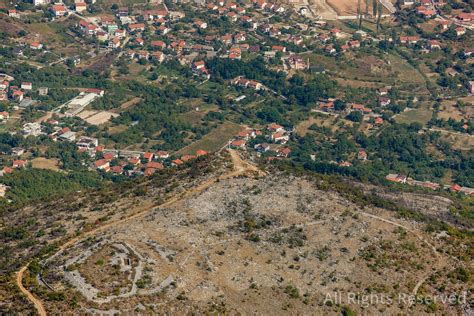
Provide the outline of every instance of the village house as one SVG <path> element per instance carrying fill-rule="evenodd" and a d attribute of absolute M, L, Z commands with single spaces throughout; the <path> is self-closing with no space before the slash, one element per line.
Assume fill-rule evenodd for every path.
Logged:
<path fill-rule="evenodd" d="M 352 40 L 348 42 L 348 45 L 352 48 L 360 48 L 360 42 L 357 40 Z"/>
<path fill-rule="evenodd" d="M 286 52 L 286 47 L 277 45 L 275 45 L 271 47 L 271 50 L 275 52 L 282 52 L 282 53 Z"/>
<path fill-rule="evenodd" d="M 259 90 L 263 88 L 263 85 L 257 81 L 251 80 L 246 79 L 241 76 L 239 76 L 231 80 L 231 84 L 247 88 L 250 88 L 258 91 Z"/>
<path fill-rule="evenodd" d="M 330 112 L 334 111 L 335 110 L 335 106 L 333 101 L 323 102 L 325 101 L 320 101 L 319 104 L 319 108 L 321 111 Z"/>
<path fill-rule="evenodd" d="M 403 183 L 403 184 L 407 182 L 407 177 L 405 175 L 397 174 L 388 174 L 386 177 L 387 180 L 390 181 L 398 183 Z"/>
<path fill-rule="evenodd" d="M 277 156 L 279 157 L 286 158 L 290 155 L 291 151 L 291 149 L 287 147 L 283 147 L 285 148 L 278 149 L 277 152 Z"/>
<path fill-rule="evenodd" d="M 336 28 L 334 28 L 330 30 L 330 34 L 335 37 L 338 38 L 339 38 L 343 35 L 340 29 Z"/>
<path fill-rule="evenodd" d="M 156 51 L 151 54 L 153 59 L 159 62 L 160 63 L 162 63 L 165 59 L 165 54 L 160 51 Z"/>
<path fill-rule="evenodd" d="M 0 172 L 0 176 L 4 176 L 5 174 L 9 174 L 13 173 L 13 169 L 9 167 L 5 166 Z"/>
<path fill-rule="evenodd" d="M 164 49 L 166 48 L 166 44 L 162 41 L 151 41 L 150 45 L 155 48 Z"/>
<path fill-rule="evenodd" d="M 84 2 L 78 2 L 80 3 L 75 3 L 75 11 L 79 13 L 80 13 L 87 10 L 87 4 Z"/>
<path fill-rule="evenodd" d="M 271 147 L 270 146 L 268 143 L 264 143 L 260 144 L 256 144 L 254 147 L 255 150 L 260 153 L 264 153 L 270 150 Z"/>
<path fill-rule="evenodd" d="M 440 26 L 442 30 L 447 30 L 451 24 L 451 22 L 447 20 L 442 20 L 439 22 L 439 26 Z"/>
<path fill-rule="evenodd" d="M 220 41 L 224 43 L 225 44 L 229 45 L 233 43 L 232 42 L 233 38 L 231 34 L 226 34 L 220 37 Z"/>
<path fill-rule="evenodd" d="M 37 50 L 41 50 L 43 48 L 43 44 L 42 44 L 38 42 L 34 42 L 32 43 L 31 43 L 29 47 L 31 48 L 29 49 Z"/>
<path fill-rule="evenodd" d="M 122 29 L 118 29 L 116 30 L 115 30 L 113 34 L 114 34 L 114 37 L 116 37 L 120 39 L 125 37 L 126 35 L 126 30 Z"/>
<path fill-rule="evenodd" d="M 16 169 L 25 168 L 26 168 L 28 162 L 25 160 L 14 160 L 12 166 L 12 168 Z"/>
<path fill-rule="evenodd" d="M 164 151 L 160 150 L 156 152 L 155 156 L 160 159 L 167 159 L 171 156 L 170 155 L 167 151 Z"/>
<path fill-rule="evenodd" d="M 358 151 L 358 154 L 357 159 L 362 161 L 366 161 L 368 156 L 367 155 L 366 151 L 362 149 Z"/>
<path fill-rule="evenodd" d="M 415 44 L 419 41 L 419 37 L 417 36 L 400 36 L 400 38 L 399 39 L 401 44 Z"/>
<path fill-rule="evenodd" d="M 185 163 L 180 159 L 174 159 L 173 161 L 172 159 L 171 165 L 175 167 L 179 166 Z"/>
<path fill-rule="evenodd" d="M 337 164 L 341 167 L 351 167 L 353 164 L 350 162 L 346 161 L 342 161 Z"/>
<path fill-rule="evenodd" d="M 1 111 L 0 114 L 0 120 L 5 121 L 9 119 L 9 113 L 5 111 Z"/>
<path fill-rule="evenodd" d="M 467 13 L 463 12 L 459 14 L 455 17 L 460 21 L 465 22 L 470 22 L 474 20 L 474 13 Z"/>
<path fill-rule="evenodd" d="M 64 5 L 60 4 L 56 4 L 51 7 L 51 11 L 53 12 L 56 17 L 61 17 L 67 14 L 67 10 Z"/>
<path fill-rule="evenodd" d="M 384 96 L 388 94 L 389 92 L 389 88 L 387 87 L 382 87 L 384 88 L 379 88 L 377 91 L 377 92 L 380 96 Z"/>
<path fill-rule="evenodd" d="M 430 18 L 436 16 L 436 11 L 432 9 L 424 7 L 425 6 L 420 6 L 416 8 L 417 13 L 425 18 Z"/>
<path fill-rule="evenodd" d="M 237 140 L 233 140 L 230 144 L 230 147 L 234 148 L 245 149 L 246 143 L 247 142 L 243 139 L 235 139 Z"/>
<path fill-rule="evenodd" d="M 108 160 L 104 159 L 96 160 L 94 164 L 96 169 L 101 170 L 106 172 L 110 171 L 110 162 Z"/>
<path fill-rule="evenodd" d="M 129 15 L 129 11 L 128 7 L 119 7 L 117 11 L 117 16 L 120 17 L 125 17 Z"/>
<path fill-rule="evenodd" d="M 147 21 L 153 21 L 157 19 L 161 19 L 165 18 L 168 14 L 168 11 L 165 9 L 157 9 L 153 10 L 148 10 L 144 11 L 143 15 L 142 15 L 144 20 Z"/>
<path fill-rule="evenodd" d="M 455 30 L 457 36 L 461 36 L 465 34 L 466 33 L 466 29 L 462 27 L 457 27 Z"/>
<path fill-rule="evenodd" d="M 20 15 L 17 10 L 13 9 L 12 10 L 8 10 L 8 16 L 11 17 L 16 18 L 20 18 Z"/>
<path fill-rule="evenodd" d="M 309 60 L 308 58 L 308 62 L 305 62 L 303 58 L 300 56 L 296 55 L 292 55 L 287 59 L 287 63 L 288 65 L 291 69 L 300 70 L 309 69 Z"/>
<path fill-rule="evenodd" d="M 355 103 L 351 104 L 349 111 L 351 111 L 349 112 L 356 111 L 361 112 L 362 114 L 366 113 L 370 113 L 371 111 L 368 107 L 367 109 L 364 105 L 358 104 L 353 104 Z"/>
<path fill-rule="evenodd" d="M 24 96 L 24 95 L 23 91 L 19 90 L 14 90 L 12 93 L 12 98 L 14 101 L 21 102 L 23 100 Z"/>
<path fill-rule="evenodd" d="M 32 90 L 32 83 L 30 82 L 22 82 L 21 85 L 21 89 L 26 90 Z"/>
<path fill-rule="evenodd" d="M 153 160 L 154 156 L 154 154 L 150 152 L 145 152 L 143 155 L 143 160 L 146 160 L 144 161 L 149 162 Z"/>
<path fill-rule="evenodd" d="M 429 40 L 428 42 L 428 46 L 430 50 L 441 49 L 441 43 L 439 41 L 435 40 Z"/>
<path fill-rule="evenodd" d="M 207 155 L 208 153 L 207 151 L 200 149 L 196 151 L 196 156 L 199 157 Z"/>
<path fill-rule="evenodd" d="M 118 165 L 116 166 L 112 166 L 110 169 L 111 172 L 115 174 L 122 174 L 124 170 L 123 166 Z"/>
<path fill-rule="evenodd" d="M 164 169 L 163 163 L 162 165 L 160 162 L 151 161 L 149 162 L 145 165 L 146 170 L 147 169 L 156 169 L 160 170 Z"/>
<path fill-rule="evenodd" d="M 271 132 L 284 132 L 284 130 L 283 126 L 280 125 L 275 123 L 272 123 L 267 126 L 267 130 Z"/>
<path fill-rule="evenodd" d="M 384 107 L 389 105 L 391 102 L 390 98 L 386 97 L 379 97 L 379 98 L 378 102 L 380 106 Z"/>
<path fill-rule="evenodd" d="M 192 68 L 195 73 L 195 74 L 202 75 L 206 76 L 209 80 L 210 76 L 210 74 L 205 65 L 205 62 L 201 60 L 202 61 L 197 61 L 193 63 Z"/>
<path fill-rule="evenodd" d="M 244 42 L 246 39 L 246 34 L 242 32 L 238 32 L 240 33 L 235 34 L 233 37 L 235 43 Z"/>
<path fill-rule="evenodd" d="M 119 38 L 116 37 L 109 40 L 108 47 L 114 49 L 116 49 L 120 47 L 121 46 L 121 42 Z"/>
<path fill-rule="evenodd" d="M 98 145 L 98 139 L 96 138 L 84 136 L 81 136 L 77 142 L 76 141 L 76 145 L 80 148 L 91 150 L 97 147 Z"/>
<path fill-rule="evenodd" d="M 203 20 L 200 20 L 198 19 L 194 21 L 194 25 L 199 28 L 202 29 L 206 29 L 207 27 L 207 23 L 202 21 Z"/>
<path fill-rule="evenodd" d="M 145 29 L 145 24 L 143 23 L 136 23 L 132 24 L 130 24 L 129 23 L 128 28 L 130 32 L 140 31 L 144 31 Z"/>
<path fill-rule="evenodd" d="M 164 25 L 162 25 L 158 27 L 158 31 L 163 35 L 164 35 L 168 34 L 171 30 L 170 28 Z"/>
<path fill-rule="evenodd" d="M 278 143 L 284 144 L 289 141 L 289 136 L 287 135 L 283 132 L 276 132 L 271 134 L 270 138 L 273 142 Z"/>

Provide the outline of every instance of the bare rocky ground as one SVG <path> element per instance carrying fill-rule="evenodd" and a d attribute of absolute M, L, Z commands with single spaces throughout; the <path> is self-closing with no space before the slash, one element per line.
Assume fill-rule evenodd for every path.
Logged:
<path fill-rule="evenodd" d="M 66 299 L 62 301 L 46 301 L 45 306 L 49 312 L 63 313 L 68 311 L 113 314 L 117 312 L 167 312 L 173 314 L 196 312 L 220 312 L 248 314 L 339 314 L 346 308 L 362 314 L 432 313 L 436 312 L 452 315 L 472 312 L 467 302 L 472 301 L 471 292 L 464 301 L 460 296 L 455 305 L 440 301 L 430 302 L 426 298 L 462 292 L 473 287 L 470 280 L 459 281 L 466 264 L 450 256 L 450 237 L 425 233 L 423 224 L 399 219 L 392 212 L 372 207 L 361 208 L 335 192 L 318 190 L 312 180 L 290 176 L 270 175 L 259 179 L 242 177 L 218 181 L 203 191 L 164 207 L 158 207 L 144 216 L 108 229 L 95 238 L 90 238 L 58 254 L 46 263 L 45 278 L 56 290 L 65 293 Z M 408 296 L 415 293 L 425 299 L 410 306 Z M 68 274 L 75 271 L 78 282 L 72 281 Z M 76 260 L 80 254 L 87 254 L 80 260 Z"/>

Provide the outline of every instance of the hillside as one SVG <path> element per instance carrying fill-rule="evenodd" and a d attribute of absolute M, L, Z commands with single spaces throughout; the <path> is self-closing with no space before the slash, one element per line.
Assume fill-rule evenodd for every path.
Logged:
<path fill-rule="evenodd" d="M 439 298 L 454 293 L 463 293 L 473 286 L 469 271 L 469 253 L 465 250 L 470 241 L 455 234 L 455 230 L 427 232 L 425 222 L 403 219 L 398 212 L 377 207 L 373 204 L 391 203 L 366 195 L 343 181 L 314 175 L 298 176 L 273 169 L 268 173 L 259 172 L 232 152 L 217 160 L 201 162 L 201 167 L 207 165 L 222 166 L 196 176 L 192 182 L 184 172 L 169 178 L 163 185 L 174 183 L 174 189 L 159 189 L 155 180 L 147 184 L 144 197 L 137 200 L 120 195 L 111 207 L 135 201 L 135 210 L 122 208 L 121 216 L 104 220 L 103 226 L 99 225 L 62 245 L 59 252 L 42 260 L 40 269 L 36 262 L 26 273 L 23 282 L 40 300 L 48 313 L 83 312 L 200 312 L 220 312 L 250 314 L 318 313 L 338 314 L 342 311 L 362 313 L 426 313 L 434 311 L 456 314 L 470 311 L 462 296 L 455 305 L 423 301 L 411 306 L 407 301 L 410 295 Z M 163 196 L 165 191 L 173 192 L 168 199 Z M 33 275 L 40 272 L 41 278 L 37 279 Z M 339 292 L 340 302 L 333 297 Z M 375 297 L 385 300 L 374 303 Z M 230 157 L 235 168 L 230 168 Z"/>

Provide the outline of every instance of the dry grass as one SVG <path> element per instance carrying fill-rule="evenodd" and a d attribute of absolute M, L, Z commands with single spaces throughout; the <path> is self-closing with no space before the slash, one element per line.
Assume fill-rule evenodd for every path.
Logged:
<path fill-rule="evenodd" d="M 118 114 L 116 113 L 111 112 L 107 111 L 102 111 L 97 113 L 96 113 L 91 116 L 86 118 L 85 121 L 93 125 L 98 125 L 103 124 L 107 122 L 113 118 L 118 116 Z"/>
<path fill-rule="evenodd" d="M 32 165 L 33 168 L 40 169 L 45 169 L 57 171 L 59 170 L 59 163 L 57 159 L 49 159 L 41 157 L 37 157 L 39 158 L 36 158 L 31 161 Z"/>
<path fill-rule="evenodd" d="M 177 153 L 178 155 L 191 154 L 195 154 L 196 151 L 200 149 L 209 152 L 213 152 L 218 150 L 224 146 L 228 141 L 230 139 L 243 129 L 240 125 L 233 123 L 229 122 L 225 122 L 213 130 L 208 134 L 199 140 L 181 149 Z"/>
<path fill-rule="evenodd" d="M 132 99 L 121 104 L 120 109 L 125 110 L 137 104 L 141 101 L 141 98 L 137 97 L 132 98 Z"/>
<path fill-rule="evenodd" d="M 409 110 L 402 113 L 396 117 L 396 121 L 400 123 L 406 123 L 408 124 L 418 122 L 424 125 L 425 124 L 431 119 L 432 115 L 432 111 L 427 109 L 411 109 L 413 110 Z"/>

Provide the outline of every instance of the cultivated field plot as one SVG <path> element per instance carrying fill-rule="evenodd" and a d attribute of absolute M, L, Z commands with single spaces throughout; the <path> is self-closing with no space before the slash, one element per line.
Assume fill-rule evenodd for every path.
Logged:
<path fill-rule="evenodd" d="M 329 6 L 330 6 L 336 11 L 338 16 L 353 16 L 357 15 L 358 4 L 358 0 L 326 0 Z M 361 1 L 361 9 L 363 13 L 366 10 L 365 1 Z M 372 3 L 370 0 L 368 3 L 369 5 L 368 12 L 372 14 Z M 387 9 L 384 6 L 382 13 L 385 14 L 389 13 Z M 392 2 L 391 0 L 387 2 Z"/>
<path fill-rule="evenodd" d="M 93 125 L 98 125 L 103 124 L 107 122 L 113 118 L 118 116 L 118 114 L 116 113 L 111 112 L 107 111 L 101 111 L 85 119 L 86 122 Z"/>
<path fill-rule="evenodd" d="M 49 159 L 41 157 L 37 157 L 39 158 L 36 158 L 31 161 L 32 165 L 33 168 L 42 169 L 47 169 L 56 171 L 59 170 L 59 161 L 56 159 Z"/>
<path fill-rule="evenodd" d="M 103 124 L 107 122 L 113 118 L 118 116 L 119 114 L 113 112 L 105 111 L 97 111 L 85 110 L 76 115 L 90 124 L 94 125 L 98 125 Z"/>
<path fill-rule="evenodd" d="M 229 122 L 225 122 L 216 128 L 199 140 L 179 150 L 178 154 L 182 155 L 187 154 L 195 154 L 196 150 L 200 149 L 209 152 L 213 152 L 218 150 L 224 146 L 228 141 L 240 131 L 244 129 L 244 128 L 234 123 Z"/>
<path fill-rule="evenodd" d="M 458 121 L 461 120 L 470 120 L 474 119 L 474 96 L 470 96 L 465 98 L 461 98 L 457 99 L 464 105 L 460 106 L 456 106 L 456 101 L 450 100 L 446 100 L 442 102 L 440 110 L 437 117 L 448 120 L 447 119 L 451 118 Z"/>
<path fill-rule="evenodd" d="M 308 314 L 336 314 L 342 307 L 323 303 L 329 294 L 354 292 L 363 295 L 375 292 L 394 297 L 399 293 L 410 293 L 423 284 L 423 294 L 431 293 L 438 288 L 438 281 L 425 280 L 430 274 L 453 264 L 448 257 L 436 250 L 432 243 L 437 241 L 424 233 L 416 224 L 393 218 L 389 212 L 369 207 L 362 209 L 336 193 L 318 190 L 311 181 L 289 176 L 269 176 L 263 179 L 244 178 L 221 180 L 201 193 L 162 208 L 158 207 L 144 217 L 110 229 L 94 239 L 88 239 L 49 261 L 47 279 L 53 282 L 52 286 L 72 292 L 77 303 L 76 311 L 94 313 L 129 313 L 138 310 L 144 313 L 184 313 L 217 311 L 230 314 Z M 402 314 L 408 307 L 401 304 L 373 303 L 364 308 L 359 305 L 342 302 L 358 313 Z M 462 306 L 437 305 L 438 310 L 450 314 L 456 314 Z M 48 310 L 60 310 L 62 302 L 46 301 Z M 419 314 L 427 308 L 422 304 L 412 307 L 410 314 Z M 69 290 L 64 287 L 65 279 L 70 286 Z"/>
<path fill-rule="evenodd" d="M 441 133 L 443 138 L 447 141 L 452 144 L 453 148 L 459 150 L 470 150 L 470 151 L 474 150 L 474 135 L 464 134 L 454 132 L 446 131 L 442 131 L 440 130 Z"/>
<path fill-rule="evenodd" d="M 132 99 L 121 104 L 120 108 L 121 110 L 125 110 L 134 106 L 139 103 L 142 99 L 138 97 L 137 97 L 132 98 Z"/>
<path fill-rule="evenodd" d="M 397 122 L 409 124 L 418 122 L 424 125 L 425 124 L 431 119 L 432 115 L 432 111 L 427 109 L 423 109 L 422 108 L 418 109 L 411 109 L 399 114 L 395 118 Z"/>

